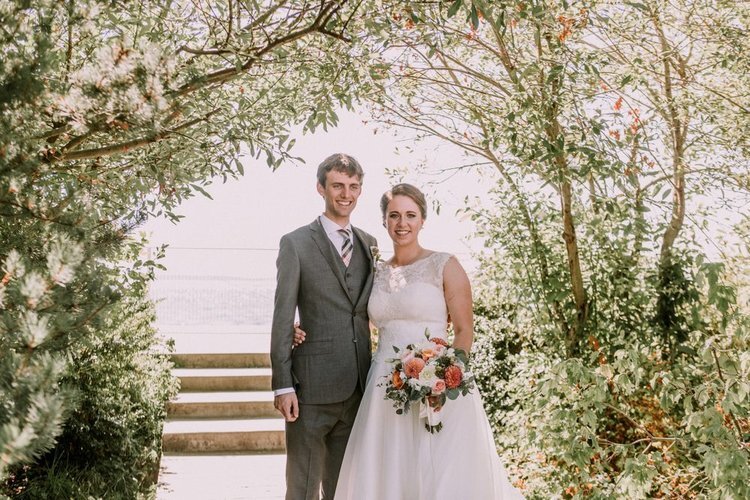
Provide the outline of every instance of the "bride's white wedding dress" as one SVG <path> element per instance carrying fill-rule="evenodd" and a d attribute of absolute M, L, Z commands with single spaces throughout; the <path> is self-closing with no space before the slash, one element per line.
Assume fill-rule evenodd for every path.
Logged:
<path fill-rule="evenodd" d="M 448 401 L 440 413 L 443 429 L 434 435 L 426 430 L 415 404 L 406 415 L 397 415 L 391 401 L 384 399 L 385 386 L 379 385 L 391 369 L 386 360 L 396 356 L 392 346 L 403 348 L 409 344 L 423 341 L 426 327 L 432 337 L 446 338 L 447 310 L 443 292 L 443 270 L 451 255 L 437 252 L 410 265 L 393 267 L 383 262 L 377 264 L 375 279 L 368 307 L 370 319 L 379 330 L 378 346 L 368 377 L 366 388 L 348 443 L 341 468 L 335 500 L 432 500 L 451 499 L 482 500 L 523 498 L 519 492 L 511 486 L 497 454 L 491 430 L 477 389 L 467 396 Z"/>

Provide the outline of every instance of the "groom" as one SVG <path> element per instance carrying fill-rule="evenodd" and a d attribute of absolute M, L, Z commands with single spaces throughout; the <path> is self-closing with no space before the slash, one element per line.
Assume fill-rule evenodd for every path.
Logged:
<path fill-rule="evenodd" d="M 287 500 L 319 500 L 333 498 L 345 449 L 363 392 L 370 364 L 371 348 L 367 306 L 373 279 L 372 249 L 378 244 L 372 236 L 350 224 L 350 216 L 360 195 L 364 173 L 355 158 L 342 154 L 334 154 L 324 160 L 318 168 L 317 190 L 325 202 L 325 211 L 311 223 L 281 237 L 277 264 L 277 282 L 271 340 L 272 382 L 275 406 L 286 419 L 287 466 L 286 470 Z M 306 333 L 305 342 L 292 350 L 295 312 L 299 313 L 300 326 Z"/>

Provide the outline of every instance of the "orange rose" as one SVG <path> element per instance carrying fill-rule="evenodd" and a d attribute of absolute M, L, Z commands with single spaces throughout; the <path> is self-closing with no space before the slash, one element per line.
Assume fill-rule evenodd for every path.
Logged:
<path fill-rule="evenodd" d="M 404 380 L 401 378 L 401 374 L 400 371 L 394 371 L 392 375 L 392 381 L 394 388 L 398 390 L 402 388 L 404 384 Z"/>
<path fill-rule="evenodd" d="M 447 348 L 449 346 L 448 342 L 444 339 L 436 337 L 428 339 L 435 344 L 441 345 Z"/>
<path fill-rule="evenodd" d="M 418 378 L 426 363 L 423 359 L 419 358 L 413 358 L 407 362 L 404 368 L 405 373 L 407 377 L 414 378 Z"/>
<path fill-rule="evenodd" d="M 421 353 L 422 359 L 426 362 L 428 361 L 435 356 L 435 349 L 426 348 L 422 349 Z"/>
<path fill-rule="evenodd" d="M 461 382 L 463 377 L 463 373 L 459 367 L 455 365 L 451 365 L 445 369 L 444 377 L 447 388 L 451 389 L 455 388 L 459 386 Z"/>

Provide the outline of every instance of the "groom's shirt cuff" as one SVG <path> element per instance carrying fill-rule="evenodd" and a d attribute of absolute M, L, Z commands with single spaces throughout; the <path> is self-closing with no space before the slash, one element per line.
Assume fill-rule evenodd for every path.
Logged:
<path fill-rule="evenodd" d="M 295 390 L 292 386 L 287 388 L 282 388 L 274 391 L 274 396 L 279 396 L 281 395 L 295 392 Z"/>

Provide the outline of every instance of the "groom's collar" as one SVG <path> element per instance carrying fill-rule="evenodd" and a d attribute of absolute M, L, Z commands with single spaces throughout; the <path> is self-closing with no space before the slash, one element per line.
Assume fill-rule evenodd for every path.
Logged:
<path fill-rule="evenodd" d="M 330 235 L 333 234 L 338 234 L 337 231 L 341 229 L 346 229 L 352 232 L 352 227 L 350 222 L 344 227 L 341 226 L 333 221 L 323 214 L 321 214 L 318 219 L 325 232 Z"/>

